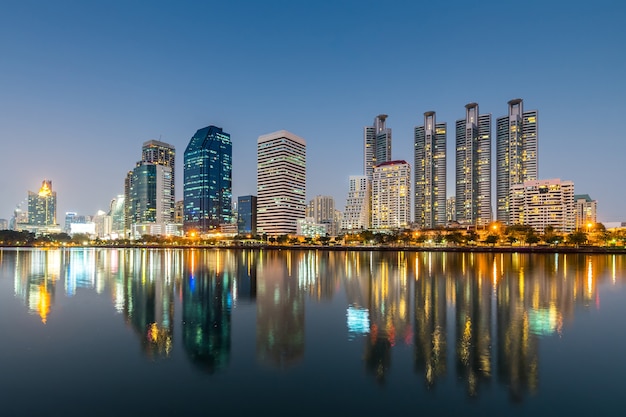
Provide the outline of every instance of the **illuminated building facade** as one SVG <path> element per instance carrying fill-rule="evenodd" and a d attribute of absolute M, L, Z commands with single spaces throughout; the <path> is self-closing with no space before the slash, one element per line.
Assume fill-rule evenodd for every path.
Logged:
<path fill-rule="evenodd" d="M 466 112 L 465 118 L 456 121 L 456 220 L 463 225 L 470 225 L 483 226 L 491 222 L 492 211 L 491 200 L 491 114 L 479 114 L 479 107 L 477 103 L 470 103 L 465 106 Z"/>
<path fill-rule="evenodd" d="M 576 215 L 576 230 L 588 230 L 590 226 L 589 225 L 595 226 L 597 219 L 597 201 L 591 199 L 589 195 L 585 194 L 574 196 Z"/>
<path fill-rule="evenodd" d="M 43 227 L 56 226 L 56 196 L 57 198 L 56 192 L 52 190 L 52 182 L 49 180 L 43 180 L 41 187 L 37 193 L 29 191 L 28 194 L 28 224 L 37 227 Z"/>
<path fill-rule="evenodd" d="M 166 234 L 166 225 L 172 223 L 173 217 L 173 200 L 171 194 L 172 168 L 168 166 L 142 162 L 132 171 L 129 181 L 130 222 L 134 237 L 143 234 Z M 145 228 L 146 224 L 150 224 L 150 228 Z M 152 225 L 158 225 L 157 229 Z"/>
<path fill-rule="evenodd" d="M 338 230 L 335 218 L 336 218 L 335 202 L 333 196 L 323 196 L 319 195 L 310 200 L 306 210 L 306 217 L 314 218 L 314 223 L 326 225 L 326 231 L 329 235 L 333 236 L 337 235 Z"/>
<path fill-rule="evenodd" d="M 109 215 L 111 218 L 111 231 L 116 237 L 120 237 L 124 236 L 124 223 L 125 215 L 124 211 L 125 203 L 125 195 L 118 195 L 111 201 L 110 206 Z"/>
<path fill-rule="evenodd" d="M 405 160 L 397 160 L 383 163 L 374 167 L 372 182 L 372 219 L 371 228 L 376 229 L 393 229 L 408 228 L 410 221 L 410 166 Z"/>
<path fill-rule="evenodd" d="M 257 142 L 257 232 L 273 235 L 295 234 L 297 230 L 297 220 L 305 217 L 306 201 L 306 142 L 303 138 L 284 130 L 260 136 Z"/>
<path fill-rule="evenodd" d="M 168 216 L 169 222 L 173 222 L 174 217 L 175 195 L 175 156 L 176 154 L 174 146 L 157 140 L 151 140 L 143 143 L 142 150 L 142 162 L 147 163 L 171 167 L 171 180 L 169 196 L 171 201 L 166 202 L 170 208 L 172 214 Z"/>
<path fill-rule="evenodd" d="M 538 114 L 537 110 L 523 111 L 523 99 L 516 99 L 508 101 L 508 115 L 498 118 L 496 122 L 496 178 L 497 184 L 496 188 L 497 220 L 507 225 L 513 224 L 510 218 L 510 191 L 512 186 L 523 183 L 525 181 L 538 179 Z"/>
<path fill-rule="evenodd" d="M 447 123 L 436 123 L 436 114 L 432 111 L 424 113 L 424 125 L 414 128 L 414 151 L 415 189 L 414 193 L 415 209 L 414 218 L 417 226 L 425 230 L 446 225 L 446 157 Z"/>
<path fill-rule="evenodd" d="M 548 179 L 546 180 L 533 180 L 511 186 L 510 198 L 510 218 L 511 224 L 518 224 L 530 226 L 538 233 L 544 233 L 546 226 L 552 226 L 557 232 L 568 233 L 574 231 L 576 218 L 574 196 L 574 183 L 570 181 L 562 181 L 558 179 Z"/>
<path fill-rule="evenodd" d="M 232 224 L 232 144 L 230 135 L 218 127 L 212 125 L 198 130 L 191 139 L 184 153 L 184 214 L 183 227 L 185 232 L 195 231 L 201 233 L 206 233 L 212 231 L 219 231 L 222 224 Z"/>
<path fill-rule="evenodd" d="M 250 234 L 255 235 L 257 227 L 257 197 L 253 195 L 249 195 L 245 196 L 239 196 L 237 206 L 237 230 L 239 234 Z"/>
<path fill-rule="evenodd" d="M 366 176 L 349 176 L 349 190 L 346 200 L 346 204 L 341 225 L 341 228 L 346 231 L 368 229 L 370 225 L 370 184 Z"/>
<path fill-rule="evenodd" d="M 446 220 L 448 223 L 457 221 L 456 220 L 456 198 L 454 197 L 448 197 L 446 201 Z"/>
<path fill-rule="evenodd" d="M 297 225 L 297 230 L 296 235 L 301 236 L 313 238 L 317 237 L 326 236 L 328 232 L 328 225 L 317 222 L 315 220 L 313 217 L 306 217 L 306 218 L 298 220 Z"/>
<path fill-rule="evenodd" d="M 391 150 L 392 140 L 391 129 L 386 127 L 386 119 L 388 116 L 384 114 L 380 114 L 375 119 L 373 125 L 364 127 L 364 173 L 371 183 L 374 166 L 391 160 Z"/>

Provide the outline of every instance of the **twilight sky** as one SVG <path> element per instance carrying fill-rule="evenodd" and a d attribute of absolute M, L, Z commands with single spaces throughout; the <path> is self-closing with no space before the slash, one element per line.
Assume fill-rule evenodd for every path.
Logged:
<path fill-rule="evenodd" d="M 50 179 L 57 194 L 57 221 L 63 225 L 66 210 L 88 215 L 107 209 L 112 198 L 123 192 L 124 177 L 140 158 L 142 142 L 156 138 L 177 147 L 177 199 L 182 199 L 183 153 L 195 130 L 213 124 L 230 133 L 233 143 L 233 197 L 256 193 L 256 143 L 258 136 L 286 128 L 307 141 L 307 200 L 319 194 L 335 196 L 337 208 L 343 211 L 349 176 L 363 173 L 363 126 L 371 124 L 378 113 L 388 114 L 387 124 L 393 131 L 392 157 L 413 163 L 413 128 L 422 124 L 424 111 L 436 111 L 438 122 L 448 122 L 447 195 L 454 196 L 454 122 L 464 117 L 465 103 L 478 102 L 481 113 L 492 113 L 495 133 L 495 119 L 506 114 L 508 99 L 523 98 L 525 110 L 539 110 L 539 178 L 573 180 L 576 194 L 588 194 L 598 201 L 598 220 L 604 222 L 626 221 L 626 132 L 626 5 L 623 1 L 563 2 L 535 1 L 304 1 L 160 1 L 4 0 L 0 6 L 0 218 L 9 219 L 16 205 L 26 199 L 28 191 L 38 191 L 43 179 Z"/>

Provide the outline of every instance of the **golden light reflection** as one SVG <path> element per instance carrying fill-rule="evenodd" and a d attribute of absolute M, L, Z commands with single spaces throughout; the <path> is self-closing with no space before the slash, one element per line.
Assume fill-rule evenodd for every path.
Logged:
<path fill-rule="evenodd" d="M 593 286 L 593 268 L 592 261 L 593 260 L 589 259 L 587 267 L 587 291 L 589 296 L 592 296 Z"/>

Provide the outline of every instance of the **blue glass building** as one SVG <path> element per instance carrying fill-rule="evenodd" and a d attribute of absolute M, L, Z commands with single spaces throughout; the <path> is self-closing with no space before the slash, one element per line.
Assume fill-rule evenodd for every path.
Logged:
<path fill-rule="evenodd" d="M 184 211 L 183 226 L 185 232 L 193 231 L 203 233 L 218 229 L 221 224 L 232 223 L 232 142 L 228 133 L 223 132 L 221 128 L 214 126 L 208 126 L 197 131 L 190 141 L 184 153 L 184 193 L 183 197 Z"/>
<path fill-rule="evenodd" d="M 252 195 L 245 196 L 239 196 L 237 205 L 238 213 L 237 225 L 239 234 L 256 234 L 257 214 L 257 197 Z"/>

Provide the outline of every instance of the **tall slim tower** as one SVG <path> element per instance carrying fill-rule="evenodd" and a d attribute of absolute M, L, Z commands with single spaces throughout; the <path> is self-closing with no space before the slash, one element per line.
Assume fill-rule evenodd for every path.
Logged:
<path fill-rule="evenodd" d="M 465 105 L 466 111 L 465 118 L 456 121 L 456 220 L 463 225 L 475 225 L 479 226 L 488 224 L 491 220 L 492 213 L 491 200 L 491 114 L 480 115 L 477 102 Z"/>
<path fill-rule="evenodd" d="M 368 126 L 364 127 L 364 173 L 371 183 L 373 170 L 374 166 L 391 160 L 391 148 L 392 142 L 391 129 L 386 127 L 386 119 L 388 116 L 384 114 L 380 114 L 375 118 L 373 126 Z"/>
<path fill-rule="evenodd" d="M 531 180 L 538 180 L 538 110 L 523 111 L 523 99 L 513 99 L 508 102 L 508 115 L 498 118 L 496 122 L 496 178 L 497 220 L 509 225 L 510 201 L 510 190 L 512 186 Z"/>
<path fill-rule="evenodd" d="M 273 235 L 293 234 L 297 232 L 297 220 L 305 218 L 306 200 L 306 143 L 304 139 L 286 130 L 282 130 L 265 135 L 259 136 L 257 143 L 257 232 Z"/>
<path fill-rule="evenodd" d="M 185 232 L 194 231 L 200 233 L 219 230 L 220 225 L 232 223 L 232 145 L 230 134 L 223 132 L 222 128 L 211 125 L 198 130 L 191 139 L 184 153 L 184 181 L 183 190 L 184 212 L 183 227 Z"/>
<path fill-rule="evenodd" d="M 424 112 L 424 125 L 415 128 L 414 143 L 415 197 L 415 211 L 414 216 L 415 222 L 420 228 L 427 229 L 446 225 L 446 153 L 447 123 L 436 123 L 436 115 L 434 111 Z"/>

